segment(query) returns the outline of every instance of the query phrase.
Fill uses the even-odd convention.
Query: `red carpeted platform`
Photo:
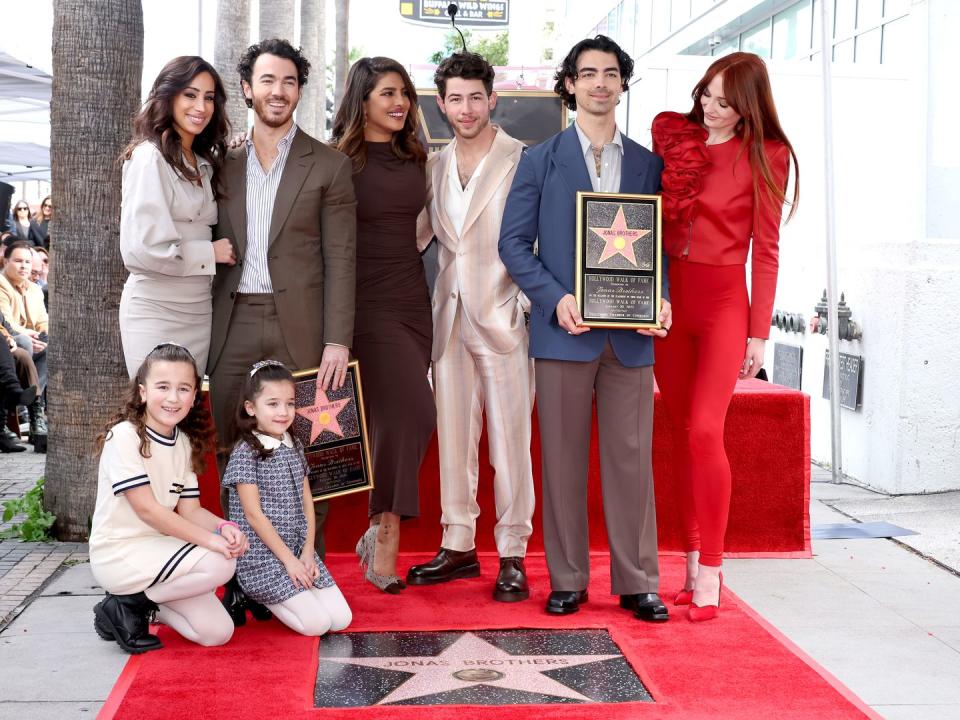
[[[724,590],[720,619],[694,626],[674,607],[670,622],[656,625],[641,623],[619,608],[609,593],[608,556],[594,554],[590,601],[575,615],[557,618],[542,611],[549,585],[542,555],[527,558],[532,591],[531,600],[514,604],[493,603],[489,595],[495,573],[496,557],[483,556],[484,574],[480,579],[458,581],[439,587],[410,588],[400,596],[384,595],[362,580],[354,557],[332,556],[329,566],[355,612],[350,631],[498,629],[503,628],[606,628],[654,698],[654,703],[495,706],[401,706],[337,709],[312,707],[319,641],[297,635],[274,620],[266,623],[248,622],[225,647],[203,648],[183,640],[167,627],[159,631],[166,648],[131,659],[99,715],[102,720],[151,720],[157,718],[225,719],[272,718],[311,720],[394,718],[416,720],[488,719],[505,720],[535,716],[540,720],[598,718],[606,720],[711,718],[718,720],[794,720],[878,717],[836,680],[761,619],[734,594]],[[682,560],[675,556],[660,558],[665,588],[678,587],[682,577]],[[404,566],[427,556],[403,556]]]
[[[810,428],[809,397],[799,392],[761,381],[739,381],[726,421],[725,440],[733,476],[733,490],[726,548],[729,556],[770,557],[810,557],[809,506],[810,458]],[[654,466],[660,551],[682,551],[682,536],[672,461],[672,446],[667,415],[657,395],[655,399]],[[435,436],[420,472],[420,518],[402,524],[402,550],[412,552],[434,552],[440,543],[439,471]],[[327,549],[332,552],[350,552],[366,526],[367,494],[359,493],[332,500],[326,533]],[[487,461],[486,439],[481,440],[480,505],[482,512],[478,523],[477,544],[479,551],[495,551],[492,529],[495,522],[492,483],[493,471]],[[599,461],[594,418],[594,442],[591,448],[590,497],[590,535],[592,549],[606,550],[606,536],[600,499]],[[219,491],[214,468],[201,479],[202,502],[218,513]],[[540,447],[535,414],[532,451],[538,498],[540,478]],[[538,506],[529,551],[542,551],[541,524]]]

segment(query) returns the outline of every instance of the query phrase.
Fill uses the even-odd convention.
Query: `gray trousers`
[[[655,501],[653,489],[651,450],[653,406],[653,367],[627,368],[620,363],[608,341],[601,356],[590,363],[536,359],[536,392],[542,455],[542,494],[544,543],[552,590],[579,591],[587,588],[589,581],[589,549],[587,485],[593,397],[596,393],[604,513],[610,551],[612,594],[658,593],[659,579]]]

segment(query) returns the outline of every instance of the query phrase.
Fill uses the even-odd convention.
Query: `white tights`
[[[232,620],[214,593],[216,588],[226,583],[235,573],[236,559],[228,559],[218,553],[208,552],[189,572],[175,579],[160,583],[146,590],[147,597],[159,605],[157,620],[171,627],[184,637],[203,646],[216,646],[225,644],[232,636],[234,628]]]
[[[321,636],[330,631],[344,630],[352,622],[352,613],[337,585],[322,589],[312,588],[281,603],[267,605],[276,618],[295,631],[305,636]]]

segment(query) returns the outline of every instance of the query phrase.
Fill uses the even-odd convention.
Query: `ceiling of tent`
[[[35,179],[50,180],[49,150],[51,77],[48,73],[30,66],[0,49],[0,181],[11,182]]]

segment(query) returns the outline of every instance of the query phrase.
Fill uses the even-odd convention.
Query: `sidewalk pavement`
[[[811,524],[884,520],[922,533],[898,539],[813,540],[814,557],[808,560],[732,559],[725,562],[725,584],[883,717],[893,720],[960,720],[960,525],[956,521],[960,492],[926,496],[888,497],[853,485],[831,485],[829,474],[814,465],[811,505]],[[128,657],[114,644],[101,641],[92,630],[92,607],[103,595],[91,576],[83,545],[55,543],[34,545],[0,540],[0,609],[14,603],[14,610],[0,616],[0,720],[38,720],[94,717],[110,692]],[[0,458],[0,500],[23,493],[42,474],[43,456],[24,453]],[[665,598],[674,589],[662,588]]]

